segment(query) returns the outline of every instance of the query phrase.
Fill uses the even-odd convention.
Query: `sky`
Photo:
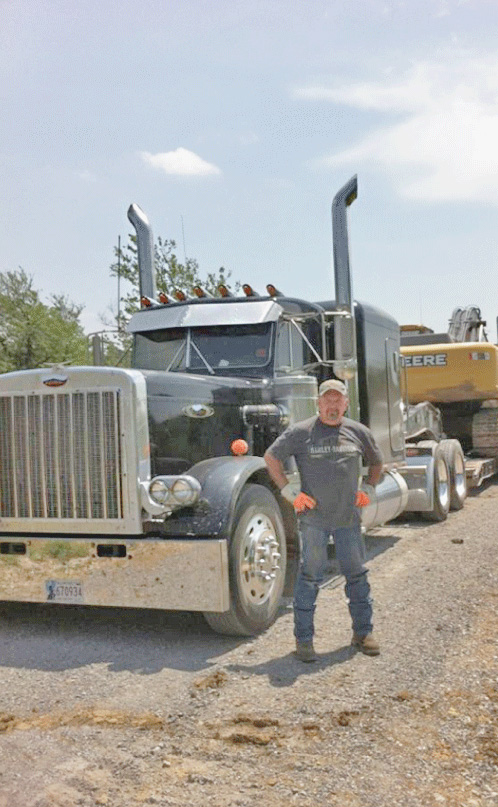
[[[202,276],[223,266],[235,281],[248,282],[261,293],[270,282],[288,295],[313,300],[333,299],[331,204],[335,194],[354,174],[358,174],[358,198],[348,211],[354,298],[385,309],[403,324],[422,322],[437,331],[446,331],[453,308],[477,304],[487,322],[490,341],[497,342],[498,282],[498,5],[496,0],[193,0],[0,0],[0,273],[23,268],[43,295],[63,294],[84,307],[81,319],[87,332],[98,331],[117,305],[117,281],[109,274],[119,236],[123,246],[133,230],[125,215],[131,202],[144,209],[156,237],[175,239],[179,259],[196,258]]]

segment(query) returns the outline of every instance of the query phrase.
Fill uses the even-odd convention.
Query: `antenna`
[[[121,269],[121,237],[119,234],[118,239],[118,255],[117,278],[117,329],[120,333],[120,291]]]

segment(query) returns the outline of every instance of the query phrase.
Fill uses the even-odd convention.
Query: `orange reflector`
[[[248,443],[243,439],[237,439],[232,442],[230,447],[233,454],[237,456],[240,456],[248,453],[249,447]]]
[[[170,301],[169,297],[163,292],[160,292],[159,294],[159,298],[160,302],[164,304],[168,304]]]
[[[151,307],[153,303],[153,301],[149,298],[146,296],[142,296],[141,299],[141,306],[144,307]]]
[[[183,301],[181,302],[187,301],[187,297],[185,293],[179,289],[175,289],[174,293],[174,297],[179,301]]]

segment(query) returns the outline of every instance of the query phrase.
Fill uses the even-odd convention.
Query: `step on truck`
[[[348,384],[351,415],[371,428],[385,457],[385,475],[362,515],[365,530],[384,523],[409,510],[440,520],[446,518],[452,496],[447,456],[438,440],[426,439],[407,457],[405,419],[400,392],[399,324],[389,315],[367,304],[353,301],[348,249],[347,210],[357,194],[356,176],[338,192],[332,204],[335,299],[312,302],[285,295],[271,284],[262,296],[246,284],[240,297],[222,286],[214,298],[198,287],[193,298],[156,299],[152,232],[145,214],[134,204],[127,213],[137,233],[142,308],[128,322],[133,339],[132,369],[101,367],[57,367],[7,373],[0,377],[0,600],[201,611],[214,630],[227,634],[254,635],[266,629],[276,618],[283,596],[290,595],[299,554],[296,519],[292,507],[281,497],[268,476],[262,457],[267,447],[287,426],[317,413],[318,385],[327,378],[340,378]],[[297,472],[291,463],[286,470],[290,477]]]

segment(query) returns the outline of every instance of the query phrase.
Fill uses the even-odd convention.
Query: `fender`
[[[187,537],[198,538],[213,537],[229,539],[232,529],[232,524],[237,500],[243,487],[252,476],[266,474],[266,466],[263,458],[255,456],[242,456],[238,457],[224,456],[202,461],[191,467],[187,473],[197,479],[202,487],[201,499],[195,506],[176,511],[159,526],[160,535],[171,537]],[[149,522],[147,528],[157,531],[157,526]]]

